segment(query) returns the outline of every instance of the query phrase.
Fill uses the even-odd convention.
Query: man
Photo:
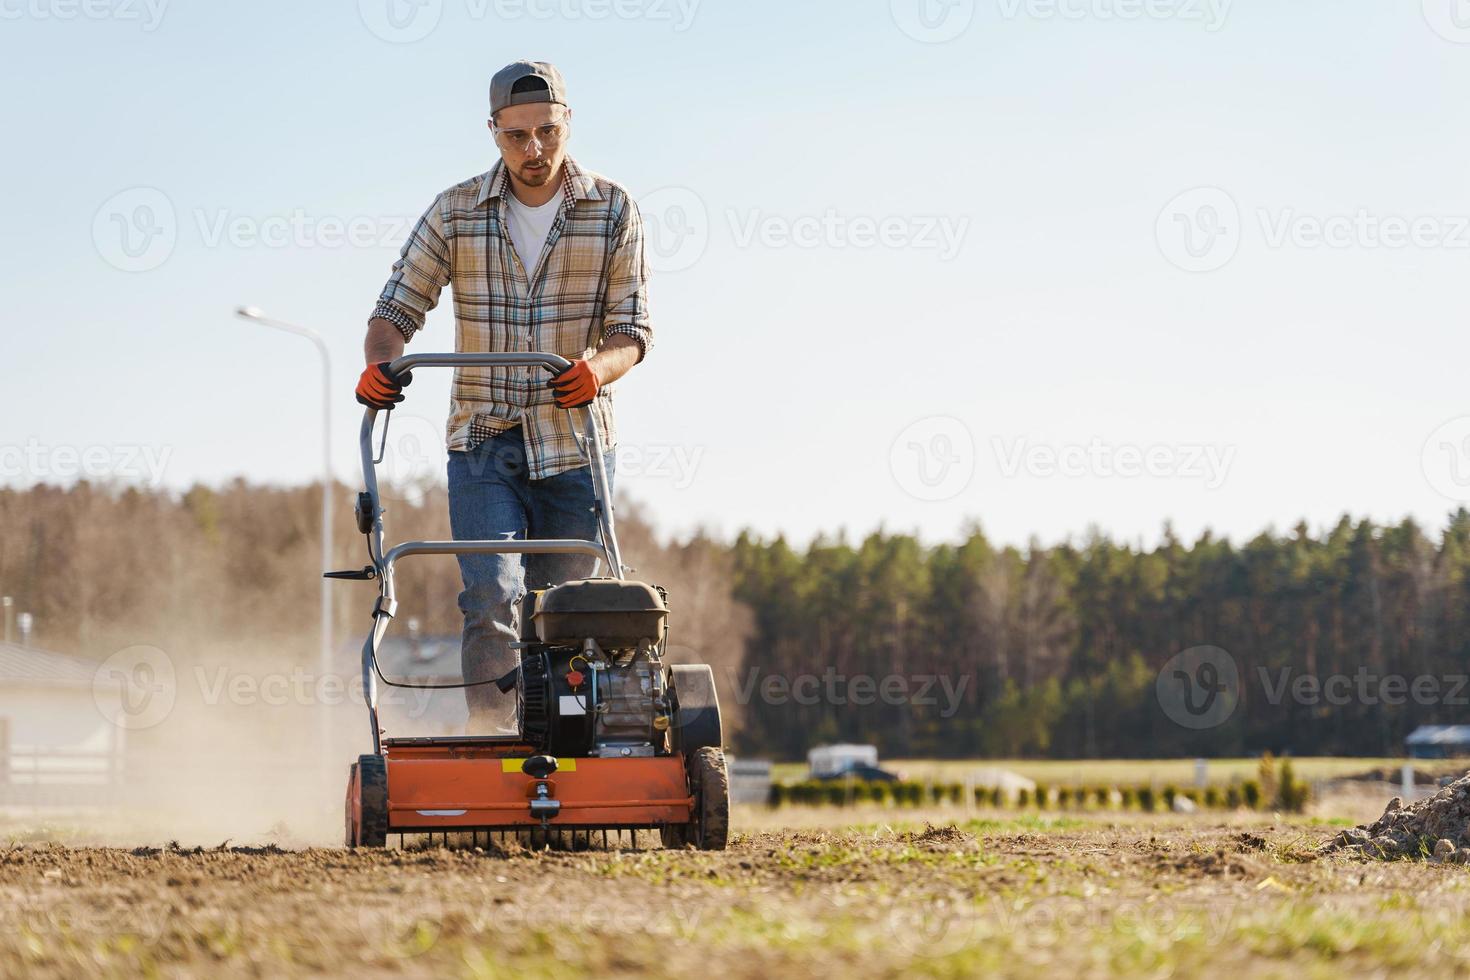
[[[572,360],[571,368],[549,380],[543,368],[457,369],[448,424],[450,522],[455,539],[598,538],[590,472],[574,439],[570,409],[590,404],[605,439],[607,473],[611,481],[616,440],[610,385],[643,359],[651,343],[642,226],[636,204],[623,186],[582,169],[566,154],[572,118],[561,73],[549,63],[518,61],[497,72],[491,81],[489,127],[501,157],[492,169],[442,192],[419,220],[401,252],[370,319],[357,398],[364,404],[391,410],[412,378],[389,370],[448,284],[453,284],[457,352],[552,352]],[[591,575],[596,560],[583,556],[461,555],[462,667],[472,735],[515,731],[515,702],[490,683],[514,668],[517,660],[497,622],[514,630],[518,599],[525,591]]]

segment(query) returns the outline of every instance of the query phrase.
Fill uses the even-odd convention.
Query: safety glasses
[[[496,139],[504,148],[524,153],[530,151],[534,145],[544,151],[554,150],[564,142],[569,132],[569,124],[565,119],[528,129],[503,129],[495,126],[492,130]]]

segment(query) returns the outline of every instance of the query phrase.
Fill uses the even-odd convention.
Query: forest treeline
[[[872,741],[889,757],[1081,757],[1234,756],[1258,753],[1397,755],[1416,724],[1469,722],[1470,513],[1460,510],[1435,532],[1407,521],[1387,527],[1345,518],[1324,532],[1263,533],[1240,545],[1207,534],[1187,544],[1166,528],[1157,547],[1141,549],[1094,534],[1081,541],[1020,549],[992,544],[977,526],[956,542],[929,548],[905,534],[873,533],[858,543],[824,537],[803,548],[745,533],[729,544],[705,535],[668,543],[639,508],[623,504],[618,521],[625,560],[671,592],[673,656],[713,664],[737,750],[794,759],[824,740]],[[173,650],[248,642],[264,661],[313,662],[317,639],[319,489],[236,484],[177,493],[87,485],[0,490],[0,591],[36,617],[35,645],[101,659],[122,646],[146,642]],[[1234,668],[1233,711],[1209,728],[1184,723],[1160,701],[1160,673],[1180,652],[1201,646],[1223,651]],[[455,632],[457,573],[452,559],[422,557],[400,565],[400,619],[413,614],[428,632]],[[390,535],[394,539],[447,537],[443,490],[431,487],[418,496],[388,502]],[[334,630],[345,650],[360,642],[373,592],[368,584],[338,585]],[[350,516],[352,491],[340,486],[334,565],[347,569],[365,564],[365,549]]]
[[[890,756],[1096,757],[1239,756],[1261,752],[1389,756],[1403,753],[1403,737],[1418,724],[1469,722],[1470,513],[1460,509],[1435,539],[1410,521],[1387,527],[1344,519],[1318,536],[1302,524],[1286,535],[1263,533],[1240,546],[1207,534],[1186,545],[1166,527],[1160,546],[1144,551],[1094,534],[1083,543],[1021,549],[994,547],[977,528],[960,543],[925,549],[909,536],[873,534],[857,545],[821,539],[805,550],[743,536],[734,544],[736,594],[756,616],[746,667],[759,663],[792,676],[815,673],[891,678],[892,692],[917,690],[914,677],[937,675],[964,691],[958,706],[945,704],[941,686],[935,705],[865,694],[866,706],[838,705],[821,702],[798,712],[757,695],[746,708],[745,737],[766,751],[791,756],[813,742],[837,739],[878,742]],[[1172,716],[1159,693],[1182,681],[1169,667],[1178,654],[1202,647],[1235,666],[1234,709],[1200,728],[1173,702]],[[1189,691],[1203,706],[1207,692]]]

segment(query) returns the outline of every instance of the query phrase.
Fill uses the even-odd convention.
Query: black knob
[[[371,532],[374,523],[375,513],[374,497],[366,491],[358,492],[354,513],[360,533],[367,534]]]
[[[524,761],[521,767],[523,773],[536,779],[544,779],[558,770],[557,760],[551,756],[542,754],[530,757]]]

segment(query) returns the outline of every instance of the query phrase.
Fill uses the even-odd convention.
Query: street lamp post
[[[236,309],[236,317],[307,338],[315,344],[321,359],[322,423],[322,437],[321,564],[323,572],[332,568],[332,505],[333,479],[331,463],[330,423],[331,413],[330,390],[331,367],[329,351],[322,336],[315,330],[270,318],[255,306],[243,306]],[[327,677],[332,669],[333,646],[331,581],[323,578],[320,583],[320,625],[319,679]],[[327,711],[321,709],[322,751],[327,752],[330,727]]]

